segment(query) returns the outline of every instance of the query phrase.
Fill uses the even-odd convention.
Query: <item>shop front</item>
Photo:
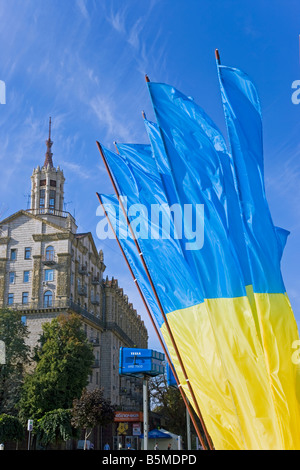
[[[132,449],[136,450],[140,450],[141,448],[140,438],[139,437],[142,433],[143,413],[139,411],[115,411],[114,424],[113,450],[128,450]]]

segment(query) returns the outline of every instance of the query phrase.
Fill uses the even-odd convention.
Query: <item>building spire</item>
[[[44,167],[46,167],[49,165],[52,169],[53,167],[53,163],[52,159],[53,153],[51,152],[51,148],[53,144],[53,143],[51,140],[51,116],[49,119],[49,136],[47,142],[46,140],[47,151],[45,155]]]

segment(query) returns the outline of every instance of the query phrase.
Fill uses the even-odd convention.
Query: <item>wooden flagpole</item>
[[[160,301],[148,269],[136,238],[131,226],[128,216],[121,201],[119,192],[112,175],[101,146],[97,140],[97,145],[101,156],[105,165],[107,171],[116,194],[120,205],[123,211],[128,226],[131,232],[132,236],[140,257],[157,302],[162,315],[173,347],[180,364],[183,374],[189,390],[191,394],[195,407],[203,429],[205,433],[207,441],[211,450],[213,449],[213,445],[210,437],[208,433],[205,425],[195,396],[188,377],[184,366],[177,346]]]

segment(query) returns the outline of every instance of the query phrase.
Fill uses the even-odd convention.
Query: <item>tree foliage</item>
[[[21,387],[24,377],[25,367],[29,364],[30,356],[29,358],[30,349],[26,342],[28,335],[28,330],[25,324],[21,321],[21,317],[19,313],[3,307],[0,311],[0,340],[5,341],[6,361],[5,365],[0,366],[0,413],[17,414],[16,405],[19,399]]]
[[[71,410],[58,409],[46,413],[37,423],[37,438],[39,443],[46,446],[51,443],[56,444],[66,441],[76,436],[73,428],[71,424]]]
[[[74,427],[82,429],[85,431],[85,443],[94,426],[100,425],[105,426],[114,420],[114,408],[108,400],[104,399],[102,389],[95,389],[91,391],[84,390],[80,399],[75,399],[73,403],[72,414],[72,418],[71,422]]]
[[[0,443],[4,443],[7,441],[21,441],[25,435],[23,426],[18,418],[14,416],[6,414],[2,414],[0,417]]]
[[[80,397],[82,390],[86,387],[94,358],[93,349],[81,328],[81,321],[77,315],[61,315],[49,322],[43,325],[43,333],[40,340],[40,347],[35,350],[36,367],[33,373],[26,376],[20,402],[20,415],[24,421],[28,419],[40,419],[46,412],[61,408],[66,409],[71,408],[73,400]]]
[[[166,421],[166,425],[169,431],[182,436],[185,438],[186,430],[186,408],[178,387],[168,387],[165,375],[160,375],[150,380],[149,385],[150,400],[152,409],[164,417]]]

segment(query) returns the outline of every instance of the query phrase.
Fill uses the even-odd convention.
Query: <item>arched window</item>
[[[48,246],[46,249],[46,260],[49,261],[53,261],[54,259],[54,247],[52,246]]]
[[[51,291],[46,291],[44,294],[44,307],[51,307],[52,305],[53,296]]]

